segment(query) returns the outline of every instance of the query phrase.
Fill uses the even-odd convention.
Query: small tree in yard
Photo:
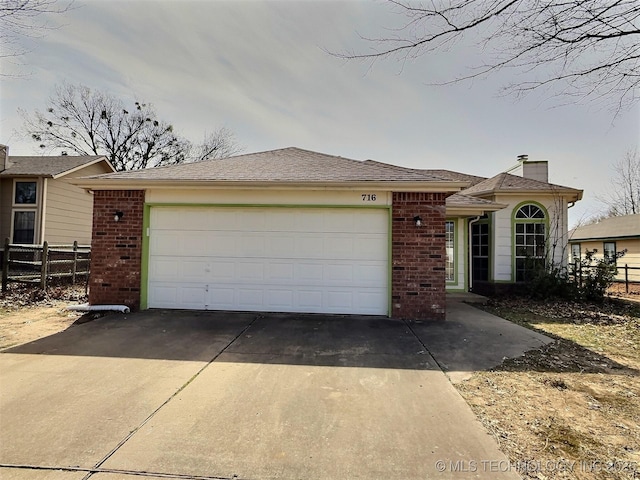
[[[593,301],[602,301],[608,288],[614,283],[617,273],[616,260],[625,254],[626,250],[617,252],[615,259],[607,258],[596,258],[597,249],[591,250],[587,250],[584,257],[579,264],[576,262],[576,276],[579,275],[577,287],[580,298]]]

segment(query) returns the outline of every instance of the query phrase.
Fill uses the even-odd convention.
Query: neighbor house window
[[[35,237],[35,221],[36,211],[14,211],[13,232],[13,243],[26,244],[33,244]]]
[[[534,270],[544,265],[546,249],[546,213],[540,206],[533,204],[527,204],[522,206],[515,212],[514,219],[515,241],[515,273],[516,281],[527,281]]]
[[[575,244],[571,244],[571,251],[572,263],[580,262],[581,256],[581,247],[579,243],[573,243]]]
[[[452,282],[455,281],[455,221],[446,221],[445,226],[445,237],[446,259],[445,271],[446,277],[446,281]]]
[[[15,181],[15,187],[14,204],[19,205],[36,205],[36,181],[23,182],[25,181]]]
[[[616,242],[604,242],[603,245],[604,259],[615,265],[617,263],[616,246]]]

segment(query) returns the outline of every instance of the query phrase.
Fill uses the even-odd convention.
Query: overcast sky
[[[373,47],[359,38],[385,34],[383,29],[398,21],[397,15],[383,2],[338,1],[326,2],[296,1],[279,2],[157,1],[76,1],[75,8],[56,20],[60,27],[28,42],[29,52],[21,58],[22,66],[1,59],[0,96],[0,142],[8,144],[12,155],[36,154],[37,146],[15,132],[23,124],[17,109],[43,109],[56,84],[66,81],[108,91],[130,103],[137,100],[153,103],[160,118],[173,124],[176,130],[194,142],[223,125],[232,130],[247,153],[294,146],[360,160],[369,159],[416,168],[443,168],[490,177],[514,165],[518,154],[528,154],[531,160],[549,160],[550,182],[585,190],[584,199],[569,211],[572,224],[602,208],[594,197],[606,194],[612,164],[638,145],[640,134],[640,105],[615,116],[607,109],[592,104],[561,106],[545,92],[520,100],[500,95],[500,87],[517,79],[512,71],[471,83],[442,87],[431,85],[466,71],[480,51],[464,44],[435,57],[424,56],[405,64],[390,59],[371,63],[344,62],[325,51],[367,50]]]

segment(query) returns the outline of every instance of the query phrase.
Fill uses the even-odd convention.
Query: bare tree
[[[21,43],[24,38],[39,36],[44,31],[54,27],[49,20],[51,14],[61,14],[67,12],[72,6],[73,1],[45,0],[0,0],[0,58],[13,57],[18,57],[24,54],[26,49]]]
[[[201,146],[194,148],[188,140],[177,135],[171,125],[158,119],[151,105],[137,102],[129,108],[120,100],[105,92],[93,91],[86,86],[64,84],[57,87],[44,112],[36,111],[31,115],[21,111],[24,121],[23,130],[46,152],[61,150],[83,155],[106,155],[117,171],[132,170],[214,158],[217,153],[236,152],[240,150],[231,133],[224,128],[204,139],[210,141],[208,148]]]
[[[192,148],[189,161],[198,161],[229,157],[239,153],[244,149],[241,145],[237,143],[234,133],[225,127],[224,126],[212,133],[206,133],[202,143]]]
[[[548,86],[558,85],[561,94],[594,100],[599,99],[613,101],[616,109],[628,107],[638,101],[640,76],[640,3],[636,0],[435,0],[425,2],[399,0],[387,0],[406,19],[400,28],[392,29],[393,35],[377,38],[362,38],[375,45],[372,52],[362,53],[352,52],[333,54],[342,58],[371,60],[393,56],[406,60],[447,49],[467,35],[479,36],[485,60],[473,66],[470,73],[464,73],[443,83],[451,83],[483,76],[507,67],[515,68],[526,75],[526,79],[506,87],[511,93],[522,94]]]
[[[614,174],[610,182],[610,186],[608,194],[604,197],[599,197],[599,200],[605,204],[607,208],[604,218],[614,216],[640,214],[640,155],[637,149],[627,151],[624,157],[613,165],[613,170]]]

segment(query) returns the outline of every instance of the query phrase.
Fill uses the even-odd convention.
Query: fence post
[[[2,271],[2,292],[6,292],[8,284],[9,262],[9,238],[5,238],[3,260]]]
[[[48,251],[48,242],[45,241],[43,244],[41,256],[41,279],[40,286],[42,290],[46,290],[47,283]]]
[[[628,268],[629,270],[628,264],[625,264],[625,290],[628,295],[629,291],[629,285],[628,272]]]
[[[578,265],[576,262],[576,267],[578,268],[579,276],[579,288],[582,288],[583,286],[583,273],[582,264]]]
[[[76,281],[77,266],[78,256],[77,252],[78,248],[78,243],[76,239],[73,244],[73,255],[72,276],[72,284],[75,285]]]

